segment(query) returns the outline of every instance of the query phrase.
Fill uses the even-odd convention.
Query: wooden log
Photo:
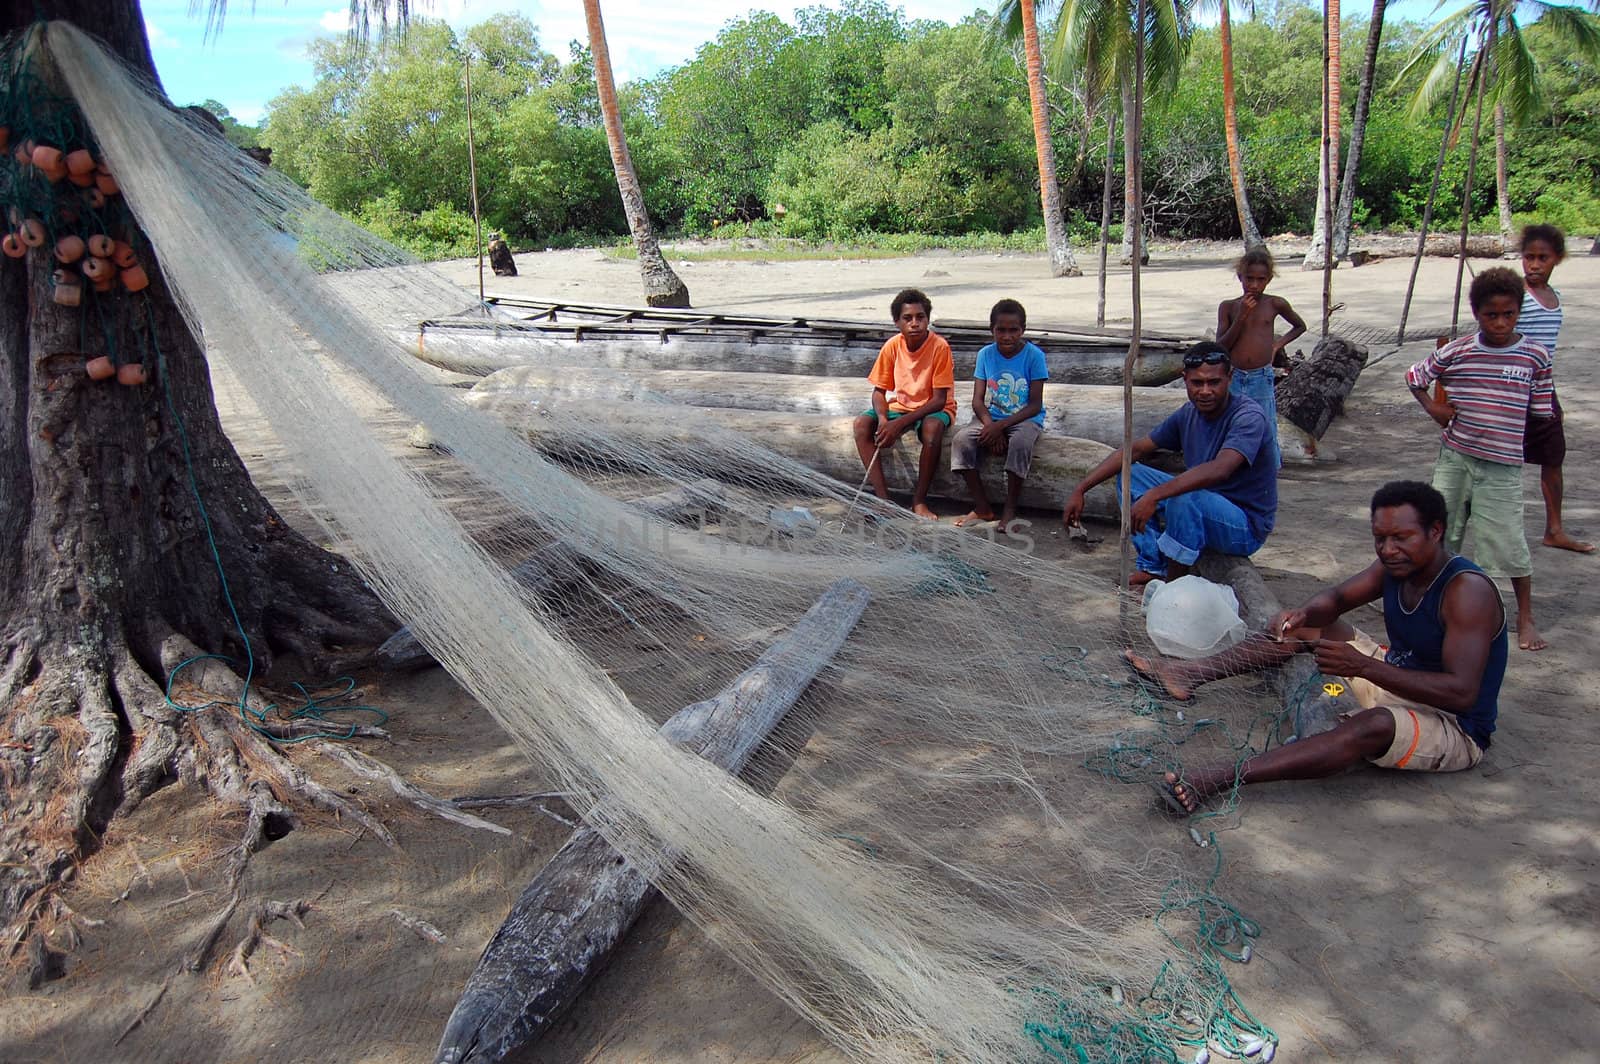
[[[698,370],[622,370],[524,365],[497,371],[475,384],[474,393],[495,393],[526,401],[595,401],[667,403],[695,407],[852,416],[869,407],[873,388],[865,379]],[[1120,386],[1064,384],[1052,382],[1044,385],[1046,435],[1094,440],[1113,448],[1122,445],[1122,394]],[[1176,388],[1135,388],[1134,438],[1144,435],[1187,401],[1186,392]],[[958,425],[970,420],[971,379],[957,381]]]
[[[615,851],[594,829],[583,825],[524,890],[486,948],[448,1022],[436,1054],[436,1064],[485,1064],[500,1060],[548,1028],[600,969],[656,892],[644,875]],[[737,776],[759,745],[782,719],[821,669],[836,653],[866,607],[869,591],[856,581],[842,580],[831,587],[791,630],[717,696],[682,709],[661,727],[659,734]]]
[[[664,369],[748,372],[866,378],[888,331],[857,342],[845,342],[834,336],[765,338],[758,332],[742,335],[673,332],[624,334],[597,332],[580,340],[565,332],[544,333],[515,325],[495,327],[473,322],[472,328],[433,324],[415,338],[417,356],[424,362],[454,372],[479,376],[517,365],[604,367],[637,370]],[[1064,341],[1044,348],[1050,379],[1064,383],[1109,384],[1119,382],[1126,345],[1086,338],[1080,342]],[[1160,386],[1181,376],[1182,344],[1164,341],[1152,344],[1135,365],[1135,385]],[[976,350],[953,351],[957,375],[970,379],[975,367]]]
[[[1294,453],[1314,460],[1322,454],[1319,442],[1333,421],[1343,410],[1343,405],[1366,363],[1368,355],[1366,347],[1331,335],[1318,342],[1310,359],[1298,364],[1276,387],[1281,442],[1288,458]]]
[[[582,435],[562,418],[545,416],[556,404],[533,407],[523,397],[507,393],[468,393],[467,402],[501,418],[550,456],[589,466],[627,462],[629,457],[610,444],[619,437],[638,444],[653,456],[708,477],[768,487],[785,482],[783,469],[771,463],[730,464],[726,450],[712,445],[720,429],[739,433],[748,438],[746,445],[766,447],[810,470],[830,476],[853,488],[861,483],[865,472],[853,440],[852,417],[687,407],[655,404],[584,401],[572,405],[573,416],[600,435]],[[1039,441],[1021,497],[1022,506],[1059,511],[1078,482],[1109,453],[1109,447],[1091,440],[1046,436]],[[920,443],[909,435],[879,455],[891,491],[907,495],[914,487]],[[946,433],[944,453],[929,494],[939,498],[967,500],[965,479],[949,470],[950,433]],[[1088,493],[1086,511],[1090,516],[1115,517],[1116,498],[1109,481]],[[983,480],[992,501],[1004,498],[1003,464],[991,458],[984,463]],[[804,481],[795,478],[787,483],[803,489]]]
[[[691,520],[718,511],[727,498],[726,487],[713,479],[700,481],[632,501],[631,506],[665,521]],[[542,598],[551,597],[563,584],[580,574],[581,558],[561,541],[554,541],[539,548],[511,571],[512,578],[525,589]],[[375,658],[381,666],[400,671],[416,671],[437,664],[434,658],[407,625],[401,628],[376,649]]]

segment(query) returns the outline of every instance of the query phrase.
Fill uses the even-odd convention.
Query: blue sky
[[[219,99],[240,121],[257,122],[269,100],[288,85],[309,83],[312,75],[305,48],[314,37],[342,34],[346,26],[347,0],[255,0],[232,0],[222,34],[206,42],[204,18],[190,15],[190,0],[144,0],[142,7],[161,78],[172,100],[184,104]],[[791,21],[796,6],[838,6],[837,0],[804,0],[799,4],[753,0],[694,0],[664,8],[658,0],[602,0],[613,61],[620,81],[645,77],[689,59],[703,42],[713,39],[723,24],[754,9],[773,11]],[[585,37],[580,0],[414,0],[412,9],[430,17],[442,17],[460,29],[500,12],[518,12],[537,25],[543,47],[565,58],[568,41]],[[909,18],[956,22],[981,5],[975,0],[905,0],[900,5]],[[1424,19],[1433,8],[1433,0],[1400,0],[1389,5],[1389,18]],[[1370,8],[1359,0],[1348,0],[1348,13],[1365,15]]]

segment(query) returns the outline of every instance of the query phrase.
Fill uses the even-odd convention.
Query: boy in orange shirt
[[[880,499],[890,498],[879,453],[914,428],[922,444],[917,481],[912,500],[912,511],[920,517],[937,521],[937,515],[927,506],[926,495],[939,463],[945,431],[952,425],[956,410],[952,353],[948,342],[930,330],[931,299],[917,289],[905,289],[894,298],[890,308],[899,333],[884,344],[867,379],[874,387],[871,407],[854,420],[854,438],[873,491]]]

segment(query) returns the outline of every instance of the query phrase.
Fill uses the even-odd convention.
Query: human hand
[[[1281,610],[1269,622],[1266,634],[1276,641],[1283,642],[1289,632],[1296,631],[1306,625],[1307,620],[1305,610],[1298,608]]]
[[[904,430],[900,426],[902,419],[891,421],[886,418],[880,421],[874,440],[875,444],[880,448],[886,448],[892,446]]]
[[[1241,300],[1241,309],[1246,314],[1250,313],[1258,306],[1259,300],[1257,296],[1253,294],[1245,294]]]
[[[1366,667],[1373,659],[1359,651],[1349,642],[1324,638],[1317,641],[1314,650],[1315,659],[1318,670],[1326,676],[1356,677],[1361,675]]]
[[[1081,518],[1085,502],[1082,491],[1074,490],[1070,496],[1064,508],[1063,515],[1063,523],[1065,527],[1070,528],[1081,527]]]
[[[1005,432],[998,423],[991,420],[984,423],[984,426],[979,435],[979,444],[993,451],[1003,450],[1006,442]]]
[[[1133,502],[1130,512],[1130,527],[1132,532],[1141,532],[1156,513],[1159,502],[1148,493]]]
[[[1451,422],[1457,414],[1457,410],[1454,404],[1446,400],[1435,399],[1430,397],[1424,403],[1425,408],[1431,417],[1442,427],[1448,427]]]

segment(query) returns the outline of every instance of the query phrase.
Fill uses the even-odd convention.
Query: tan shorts
[[[1364,709],[1381,708],[1390,713],[1394,721],[1394,740],[1385,754],[1368,760],[1380,767],[1415,771],[1450,772],[1470,769],[1481,761],[1484,752],[1461,728],[1454,715],[1404,698],[1360,677],[1346,679],[1352,695]],[[1356,630],[1351,645],[1367,656],[1382,659],[1386,650],[1360,630]]]

